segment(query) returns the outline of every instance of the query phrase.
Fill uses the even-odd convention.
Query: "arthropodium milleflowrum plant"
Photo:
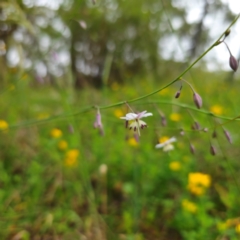
[[[225,33],[223,40],[219,41],[218,45],[222,43],[224,43],[230,55],[229,60],[229,64],[232,69],[236,72],[238,68],[238,62],[234,56],[232,54],[228,45],[225,41],[225,40],[229,35],[231,31],[230,30],[229,28]]]
[[[230,33],[230,29],[236,22],[240,16],[240,13],[232,22],[225,32],[204,52],[192,63],[176,78],[169,83],[163,87],[156,90],[150,93],[128,101],[123,101],[107,106],[97,108],[97,112],[96,119],[94,126],[99,129],[101,134],[103,134],[103,127],[101,119],[100,109],[105,109],[127,104],[131,112],[120,118],[125,120],[125,126],[134,132],[139,138],[140,134],[140,129],[147,127],[147,123],[140,119],[146,117],[154,115],[146,110],[136,113],[130,108],[128,104],[134,102],[147,98],[167,88],[175,83],[175,82],[180,81],[181,85],[179,89],[175,94],[175,98],[179,98],[181,94],[182,88],[182,82],[187,83],[190,87],[193,93],[193,101],[198,110],[199,109],[202,108],[203,102],[202,98],[195,90],[190,83],[182,78],[185,74],[210,51],[215,47],[222,43],[224,43],[228,50],[230,55],[229,62],[230,67],[236,72],[238,68],[238,62],[232,54],[225,40]],[[204,132],[208,132],[208,128],[201,128],[198,122],[194,120],[193,130],[203,131]],[[162,126],[166,126],[167,123],[165,115],[161,112],[159,112],[161,119]],[[232,144],[232,139],[229,132],[224,129],[224,134],[228,141]],[[210,141],[210,152],[212,155],[216,155],[216,149]],[[195,148],[190,142],[190,149],[191,153],[195,154]],[[217,138],[216,127],[215,125],[214,132],[212,133],[212,137]],[[217,117],[213,114],[209,112],[200,110],[203,113]],[[181,129],[180,135],[184,135],[184,131],[185,130]],[[234,118],[229,120],[232,121],[239,117]],[[222,126],[219,123],[217,127]],[[89,107],[88,111],[89,110],[93,107]],[[181,104],[178,105],[181,107]],[[83,112],[87,110],[85,109]]]

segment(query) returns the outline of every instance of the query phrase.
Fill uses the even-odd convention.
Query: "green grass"
[[[179,99],[174,99],[174,94],[178,89],[177,84],[158,94],[130,105],[136,111],[148,110],[153,116],[145,119],[149,127],[141,131],[140,142],[135,145],[130,145],[133,134],[124,127],[126,123],[116,116],[116,110],[125,114],[129,110],[124,106],[101,110],[105,136],[100,136],[98,130],[92,127],[95,120],[96,109],[79,113],[88,106],[104,106],[118,102],[135,98],[155,90],[164,84],[142,79],[130,79],[126,86],[117,86],[99,91],[91,89],[76,91],[70,88],[42,87],[31,86],[31,79],[19,80],[12,90],[3,91],[0,97],[1,101],[0,119],[5,120],[9,125],[9,130],[0,132],[0,212],[0,239],[12,239],[18,237],[22,239],[130,239],[138,240],[149,239],[193,240],[230,238],[232,240],[240,238],[235,228],[240,224],[239,199],[240,192],[239,173],[239,148],[240,140],[238,136],[239,121],[233,121],[223,125],[231,134],[233,141],[232,146],[227,140],[221,127],[216,128],[218,136],[215,140],[211,136],[216,124],[229,121],[206,114],[213,105],[220,105],[223,111],[222,116],[232,118],[238,116],[240,109],[240,99],[238,95],[238,82],[230,84],[221,80],[217,75],[197,72],[198,78],[193,81],[196,90],[203,97],[203,107],[201,111],[196,110],[189,87],[185,83]],[[188,190],[188,175],[197,171],[211,176],[211,184],[202,195],[196,196]],[[161,136],[176,136],[178,140],[174,145],[174,150],[167,153],[154,147]],[[192,130],[191,126],[196,120],[203,128],[208,128],[208,132]],[[63,134],[58,138],[52,137],[50,133],[55,128],[60,129]],[[185,199],[196,207],[196,212],[182,206]],[[73,149],[78,150],[80,154],[67,160],[67,153]],[[168,126],[162,127],[159,110],[166,116]],[[180,113],[180,121],[171,121],[171,113]],[[211,144],[217,149],[217,156],[212,156],[209,149]],[[196,151],[194,155],[189,152],[189,142],[195,146]],[[59,149],[58,143],[64,140],[67,144],[66,149]],[[175,171],[170,168],[171,162],[176,162],[180,168]],[[172,102],[179,104],[187,104],[188,108],[165,103]],[[182,129],[186,132],[184,136],[179,135]]]

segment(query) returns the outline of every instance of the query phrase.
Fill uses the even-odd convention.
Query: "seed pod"
[[[232,144],[232,139],[229,132],[228,131],[224,129],[224,133],[226,138],[227,138],[228,142]]]
[[[200,95],[198,93],[194,92],[193,97],[194,102],[197,108],[200,109],[202,106],[202,99]]]
[[[216,154],[216,150],[212,144],[210,147],[210,152],[214,157]]]
[[[235,57],[231,55],[229,60],[229,64],[232,69],[236,72],[238,68],[238,62],[235,58]]]

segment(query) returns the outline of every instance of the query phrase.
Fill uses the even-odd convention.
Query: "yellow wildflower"
[[[139,145],[139,144],[134,137],[130,137],[132,138],[129,138],[127,142],[128,142],[129,145],[135,147]]]
[[[9,126],[8,123],[4,120],[0,120],[0,131],[7,130]]]
[[[79,150],[75,149],[70,149],[72,150],[67,151],[65,159],[65,165],[70,167],[74,165],[76,165],[78,156],[79,156]]]
[[[211,183],[211,177],[209,175],[201,173],[190,173],[188,176],[188,184],[187,189],[188,187],[189,191],[196,195],[201,195],[205,193],[206,188],[210,187]]]
[[[236,225],[235,230],[239,235],[240,233],[240,223]]]
[[[68,143],[64,140],[60,140],[62,141],[59,141],[58,145],[58,149],[61,150],[66,150],[68,146]]]
[[[217,224],[217,227],[219,231],[224,231],[228,228],[225,222],[221,222]]]
[[[219,105],[213,105],[210,109],[210,110],[213,114],[220,115],[223,113],[223,108]]]
[[[66,157],[69,158],[77,158],[79,155],[79,150],[77,149],[72,149],[70,150],[66,153]]]
[[[191,213],[196,213],[198,209],[197,205],[194,203],[186,199],[185,198],[182,202],[182,205],[183,209]]]
[[[118,118],[122,117],[124,114],[122,110],[121,109],[117,109],[114,111],[114,115]]]
[[[60,129],[56,128],[55,128],[51,130],[50,134],[52,138],[60,138],[62,135],[62,131]]]
[[[173,113],[170,115],[170,119],[175,122],[177,122],[181,120],[181,115],[178,113]]]
[[[171,163],[170,161],[169,168],[173,171],[177,171],[181,169],[181,163],[178,161],[172,161]]]

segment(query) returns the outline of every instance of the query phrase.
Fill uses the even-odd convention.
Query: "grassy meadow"
[[[240,239],[240,182],[239,178],[240,162],[239,116],[240,112],[239,81],[227,82],[229,73],[204,73],[197,69],[192,69],[192,74],[186,77],[203,99],[203,107],[199,110],[195,106],[191,89],[184,81],[180,98],[173,97],[181,84],[177,83],[147,98],[128,104],[134,112],[148,111],[154,115],[143,119],[149,127],[142,129],[140,137],[125,127],[125,121],[119,118],[131,111],[126,104],[100,109],[122,101],[127,101],[150,93],[170,82],[169,77],[153,81],[152,78],[127,77],[125,85],[115,83],[100,90],[87,87],[79,92],[69,86],[44,84],[37,84],[30,75],[9,70],[5,83],[1,90],[0,129],[0,239],[23,240],[33,239],[38,240],[42,239],[121,240],[234,240]],[[156,149],[155,144],[163,142],[172,137],[178,140],[171,145],[172,150],[167,152],[165,148]],[[97,112],[97,106],[100,110],[104,133],[93,127]]]

